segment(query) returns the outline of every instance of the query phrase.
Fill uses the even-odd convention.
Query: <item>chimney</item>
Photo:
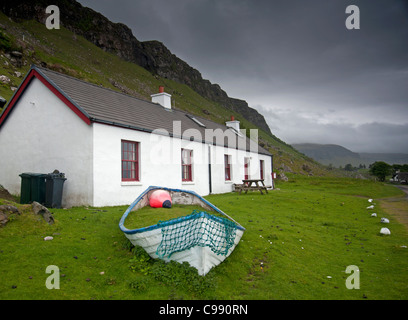
[[[164,93],[164,88],[163,86],[159,86],[159,93],[151,95],[152,101],[153,103],[157,103],[161,105],[167,109],[171,109],[171,95],[165,92]]]
[[[236,120],[235,119],[233,115],[231,115],[231,120],[226,122],[226,126],[232,128],[238,132],[240,132],[240,121]]]

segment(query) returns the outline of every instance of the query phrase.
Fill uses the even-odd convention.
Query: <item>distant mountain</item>
[[[341,146],[332,144],[320,144],[304,143],[302,144],[293,144],[292,146],[300,152],[317,161],[325,165],[329,165],[330,164],[336,167],[343,166],[343,167],[347,164],[351,164],[354,166],[365,165],[367,166],[377,161],[383,161],[391,165],[394,164],[408,164],[408,154],[398,153],[359,153],[353,152]]]
[[[408,154],[400,153],[360,153],[360,157],[366,161],[366,162],[373,163],[376,161],[383,161],[391,165],[394,164],[408,164]]]
[[[315,160],[323,164],[327,165],[331,164],[336,167],[340,166],[344,166],[345,164],[350,163],[353,165],[360,165],[361,161],[360,155],[349,150],[341,146],[332,144],[324,144],[326,145],[319,144],[306,143],[302,144],[293,144],[292,146],[296,149],[302,153]]]

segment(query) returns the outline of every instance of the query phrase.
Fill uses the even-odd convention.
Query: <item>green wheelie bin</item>
[[[20,203],[25,204],[30,203],[34,201],[44,204],[45,202],[45,198],[46,184],[45,182],[46,174],[38,173],[33,173],[29,172],[20,174],[21,180],[21,190]]]

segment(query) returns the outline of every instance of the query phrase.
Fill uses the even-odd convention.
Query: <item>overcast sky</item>
[[[126,24],[139,41],[159,40],[173,53],[201,72],[203,78],[219,84],[230,97],[246,100],[249,105],[263,114],[273,134],[290,144],[306,142],[328,144],[338,144],[356,152],[397,152],[408,153],[408,0],[189,0],[78,0],[81,4],[101,13],[112,21]],[[348,5],[357,5],[360,11],[360,29],[348,30],[345,23],[350,14],[345,12]]]

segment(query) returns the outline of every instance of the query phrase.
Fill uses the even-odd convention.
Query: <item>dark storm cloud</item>
[[[246,100],[263,114],[274,133],[288,143],[305,142],[337,143],[349,148],[364,146],[364,151],[378,151],[387,141],[387,151],[408,152],[408,139],[404,139],[408,121],[408,2],[395,0],[315,0],[311,1],[297,0],[262,1],[256,0],[140,0],[136,1],[80,0],[82,4],[102,13],[113,21],[125,23],[131,28],[136,38],[142,41],[155,39],[163,42],[171,51],[201,72],[204,78],[219,84],[230,96]],[[346,15],[345,10],[350,3],[360,8],[360,30],[348,30],[345,26]],[[361,141],[357,143],[351,137],[358,133]]]

